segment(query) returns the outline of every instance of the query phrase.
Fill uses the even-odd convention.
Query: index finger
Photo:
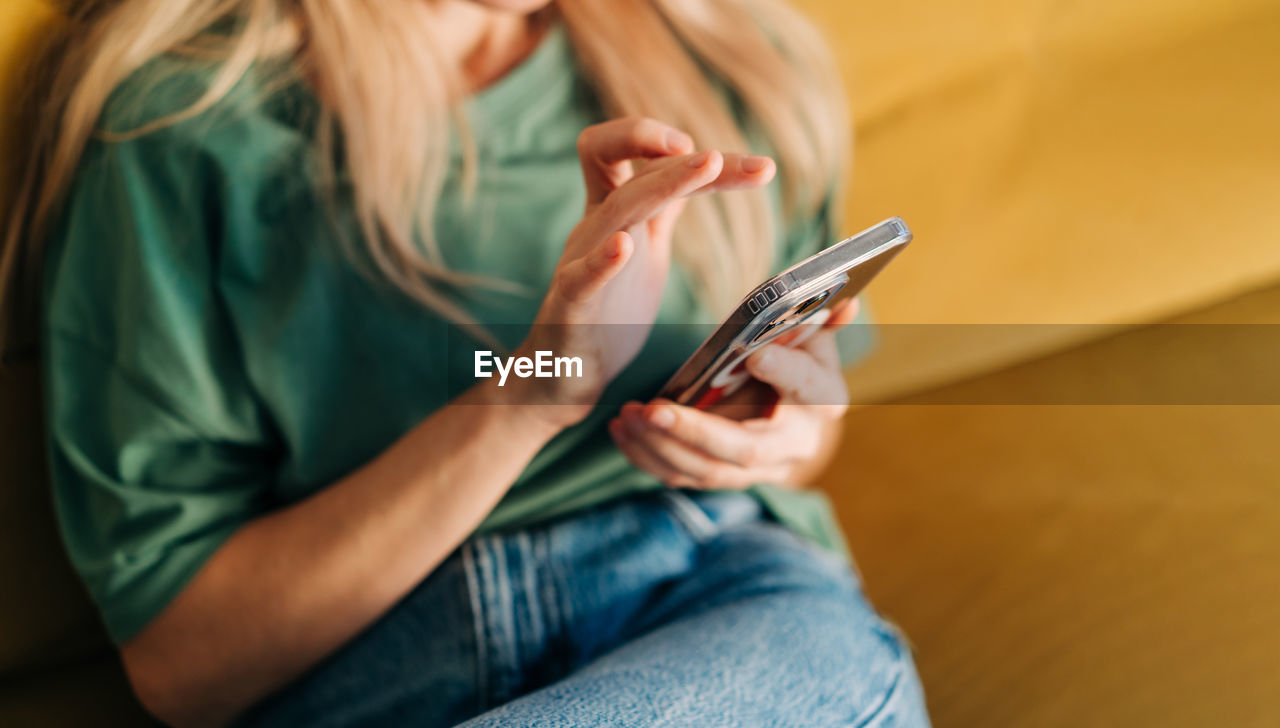
[[[623,118],[587,127],[578,137],[578,152],[587,193],[587,205],[597,204],[632,176],[630,160],[640,158],[654,158],[689,153],[693,148],[692,138],[675,128],[652,119],[644,118]]]

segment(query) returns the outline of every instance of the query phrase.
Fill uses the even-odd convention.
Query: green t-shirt
[[[476,343],[439,317],[358,271],[343,254],[336,230],[359,236],[341,169],[337,199],[319,192],[311,133],[317,102],[300,83],[265,95],[247,83],[207,113],[127,141],[90,143],[45,258],[44,353],[54,496],[67,549],[118,642],[130,638],[165,606],[230,534],[252,518],[306,496],[364,464],[470,384]],[[577,69],[566,33],[557,27],[522,65],[468,102],[480,154],[479,180],[469,203],[457,183],[458,155],[433,224],[448,267],[524,284],[529,294],[455,291],[458,301],[512,347],[528,328],[569,232],[581,215],[584,193],[574,144],[581,129],[604,118],[595,97]],[[696,303],[690,281],[678,268],[667,287],[657,329],[637,359],[609,388],[608,403],[540,451],[480,529],[515,528],[661,484],[628,463],[603,427],[623,398],[649,399],[707,332],[686,322],[713,323]],[[187,105],[203,91],[202,74],[174,68],[178,61],[162,58],[115,92],[101,122],[108,129],[127,129]],[[761,486],[755,490],[779,519],[826,546],[841,548],[839,533],[822,496]],[[825,214],[780,228],[779,266],[813,252],[834,237]],[[868,345],[869,326],[853,326],[842,343],[847,355]]]

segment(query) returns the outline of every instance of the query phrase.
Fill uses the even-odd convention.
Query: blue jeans
[[[668,491],[629,498],[545,525],[470,540],[381,619],[322,664],[242,717],[244,726],[611,726],[804,726],[928,726],[921,688],[904,640],[867,602],[849,565],[766,518],[756,500],[747,494]]]

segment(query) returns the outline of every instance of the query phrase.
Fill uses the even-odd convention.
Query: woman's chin
[[[519,13],[532,13],[540,10],[551,4],[551,0],[471,0],[476,3],[497,10],[501,10]]]

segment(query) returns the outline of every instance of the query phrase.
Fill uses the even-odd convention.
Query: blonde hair
[[[322,170],[340,133],[362,235],[359,252],[396,288],[455,321],[469,320],[440,284],[473,285],[487,282],[446,269],[432,233],[432,219],[447,171],[450,115],[458,112],[462,85],[421,36],[428,10],[425,0],[83,0],[45,52],[47,75],[32,74],[31,86],[43,96],[29,107],[30,154],[22,166],[0,253],[0,302],[14,303],[35,275],[42,244],[86,146],[95,134],[109,140],[128,138],[199,115],[225,98],[255,66],[286,59],[292,73],[311,81],[323,103],[317,139]],[[812,214],[844,176],[850,132],[839,78],[818,34],[803,18],[778,0],[559,0],[554,5],[609,116],[651,116],[689,132],[701,149],[745,150],[744,133],[716,83],[724,83],[770,140],[780,166],[786,215]],[[675,254],[700,284],[712,309],[725,310],[772,266],[776,220],[763,191],[742,191],[694,198],[677,226]],[[154,57],[174,53],[209,59],[215,71],[202,97],[185,109],[122,134],[97,129],[110,92]],[[0,342],[13,342],[0,319]],[[464,166],[474,174],[474,151]]]

